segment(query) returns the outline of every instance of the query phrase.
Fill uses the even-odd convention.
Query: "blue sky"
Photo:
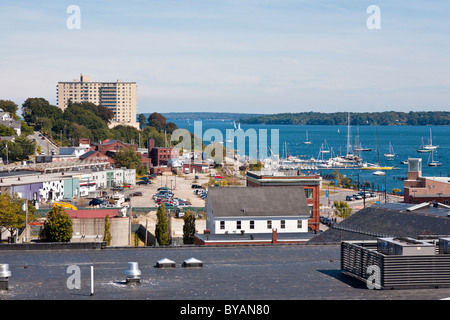
[[[43,97],[56,105],[56,85],[58,81],[72,81],[82,73],[90,76],[92,81],[136,81],[138,85],[138,113],[198,111],[264,113],[315,111],[326,112],[343,111],[347,112],[449,110],[450,92],[450,1],[390,1],[248,0],[80,1],[15,1],[3,0],[0,5],[0,99],[10,99],[21,105],[27,97]],[[81,30],[69,30],[66,26],[68,5],[78,5],[81,11]],[[381,30],[369,30],[365,22],[370,15],[365,10],[371,5],[378,5],[381,11]]]

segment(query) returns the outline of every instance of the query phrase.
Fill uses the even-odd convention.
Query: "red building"
[[[170,159],[175,159],[179,158],[179,151],[177,148],[167,147],[155,147],[155,140],[153,139],[149,139],[148,144],[148,155],[147,157],[152,160],[151,161],[153,167],[158,167],[166,165]]]
[[[304,174],[299,171],[248,171],[246,175],[247,187],[281,186],[303,186],[304,191],[311,214],[307,224],[312,231],[319,231],[319,223],[320,214],[319,210],[320,206],[320,190],[322,178],[317,174]]]
[[[408,169],[407,180],[404,181],[404,203],[411,203],[436,202],[446,205],[450,205],[450,177],[422,177],[422,158],[408,159]]]
[[[132,148],[137,151],[137,146],[133,144],[126,144],[119,140],[109,139],[107,139],[102,141],[95,145],[94,146],[95,150],[105,154],[108,152],[116,152],[122,149],[127,148]]]

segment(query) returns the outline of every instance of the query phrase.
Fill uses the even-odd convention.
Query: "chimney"
[[[278,243],[277,242],[277,229],[273,229],[272,232],[272,244]]]
[[[152,138],[151,137],[148,141],[148,153],[150,156],[151,151],[155,146],[155,140]]]

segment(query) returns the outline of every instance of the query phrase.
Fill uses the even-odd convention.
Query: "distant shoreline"
[[[342,112],[329,113],[315,112],[288,113],[268,114],[240,113],[204,112],[169,112],[167,113],[160,113],[169,121],[200,121],[204,120],[221,121],[235,121],[244,124],[281,125],[348,125],[348,112]],[[450,125],[450,112],[442,111],[397,112],[393,111],[386,111],[384,112],[372,112],[350,113],[350,126],[369,126],[446,126]],[[143,113],[147,119],[150,113]]]
[[[268,115],[262,115],[250,118],[242,119],[239,121],[243,124],[290,125],[348,125],[349,119],[351,126],[413,126],[425,126],[429,125],[438,126],[446,126],[450,125],[450,112],[440,111],[418,112],[401,112],[388,111],[384,112],[373,112],[353,113],[343,112],[327,113],[313,112],[291,113],[284,113]]]

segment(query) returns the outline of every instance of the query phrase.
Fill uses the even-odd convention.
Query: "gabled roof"
[[[97,153],[101,153],[98,151],[91,150],[79,156],[80,159],[84,159],[89,157]]]
[[[214,217],[233,217],[286,216],[292,216],[306,218],[310,216],[310,213],[303,187],[301,186],[285,186],[281,187],[275,186],[270,186],[266,187],[209,187],[206,205],[211,205],[212,211]]]

